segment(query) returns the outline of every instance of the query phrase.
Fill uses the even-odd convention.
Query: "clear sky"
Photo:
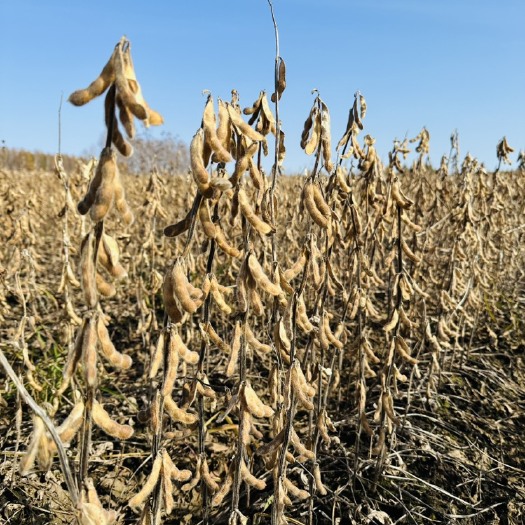
[[[299,149],[300,133],[313,101],[311,90],[317,88],[330,110],[334,143],[342,136],[355,90],[361,90],[369,103],[364,132],[376,137],[378,153],[385,161],[394,138],[414,137],[424,125],[431,133],[431,160],[437,165],[442,154],[450,151],[450,133],[458,128],[462,158],[468,151],[491,168],[496,167],[496,143],[506,134],[509,144],[517,150],[525,148],[525,0],[273,0],[280,33],[281,54],[287,63],[287,89],[281,101],[281,120],[287,139],[286,171],[292,172],[311,165],[312,160]],[[231,88],[238,89],[243,107],[251,105],[262,88],[272,93],[275,49],[272,23],[267,0],[136,1],[132,0],[0,0],[0,138],[9,147],[54,153],[58,150],[58,107],[63,94],[62,125],[62,153],[81,154],[100,146],[104,130],[101,99],[79,108],[64,102],[72,91],[86,86],[96,77],[122,35],[129,37],[137,75],[149,104],[163,114],[166,122],[162,129],[188,142],[199,126],[205,99],[201,92],[207,88],[217,97],[229,100]]]

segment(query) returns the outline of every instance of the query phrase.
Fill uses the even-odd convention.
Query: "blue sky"
[[[468,151],[492,169],[497,163],[495,145],[505,135],[516,151],[525,147],[525,30],[525,2],[521,0],[299,0],[273,0],[280,33],[281,54],[287,63],[287,89],[281,101],[281,120],[287,139],[286,171],[292,172],[311,165],[312,159],[299,150],[301,128],[313,101],[311,90],[316,87],[331,111],[334,143],[342,135],[355,90],[361,90],[369,103],[364,131],[376,138],[379,155],[386,160],[393,138],[414,137],[424,125],[431,133],[431,159],[435,165],[450,148],[450,133],[458,128],[462,158]],[[0,0],[0,138],[7,146],[54,153],[58,150],[58,109],[61,97],[89,84],[97,76],[122,34],[130,38],[136,71],[148,103],[164,115],[165,125],[153,132],[156,137],[162,129],[188,142],[199,126],[205,101],[202,90],[211,90],[214,96],[229,100],[231,88],[238,89],[243,106],[251,105],[261,89],[273,92],[274,36],[267,0],[205,0],[189,2],[161,1],[116,1]],[[94,151],[100,145],[104,130],[101,99],[78,109],[64,102],[62,110],[62,153],[73,154]]]

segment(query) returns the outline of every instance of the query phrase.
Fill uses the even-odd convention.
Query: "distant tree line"
[[[178,174],[185,173],[189,166],[189,150],[187,145],[183,141],[168,133],[162,134],[160,138],[153,138],[146,132],[138,136],[132,141],[134,152],[132,156],[124,161],[129,173],[138,175],[149,173],[155,166],[161,174]]]
[[[159,138],[153,138],[146,133],[136,137],[133,141],[134,154],[128,159],[119,156],[119,165],[121,171],[136,175],[147,174],[155,167],[163,174],[177,174],[184,173],[189,167],[189,151],[187,145],[181,140],[169,134],[164,134]],[[30,151],[23,149],[8,148],[4,144],[0,151],[0,169],[14,171],[20,170],[32,172],[54,170],[55,165],[54,154]],[[90,155],[76,156],[62,155],[65,171],[72,171],[77,168],[79,160],[86,161]]]
[[[31,172],[52,171],[55,167],[54,155],[46,153],[29,151],[24,149],[14,149],[3,147],[0,153],[0,169],[12,171],[27,171]],[[66,155],[62,155],[64,167],[67,171],[72,171],[77,167],[80,157]]]

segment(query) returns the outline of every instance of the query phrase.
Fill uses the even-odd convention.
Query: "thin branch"
[[[29,393],[14,371],[2,350],[0,348],[0,362],[8,375],[15,385],[20,395],[33,411],[43,422],[56,445],[58,453],[61,469],[67,485],[69,493],[75,507],[80,503],[79,494],[72,468],[68,460],[66,452],[55,426],[46,413],[38,404]]]

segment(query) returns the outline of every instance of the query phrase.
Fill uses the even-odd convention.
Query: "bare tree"
[[[133,142],[134,153],[132,157],[127,160],[126,164],[129,172],[137,175],[149,173],[155,166],[159,172],[166,174],[177,174],[186,172],[189,162],[189,153],[187,145],[180,139],[169,133],[162,133],[161,138],[155,138],[150,135],[148,130],[135,138]]]

